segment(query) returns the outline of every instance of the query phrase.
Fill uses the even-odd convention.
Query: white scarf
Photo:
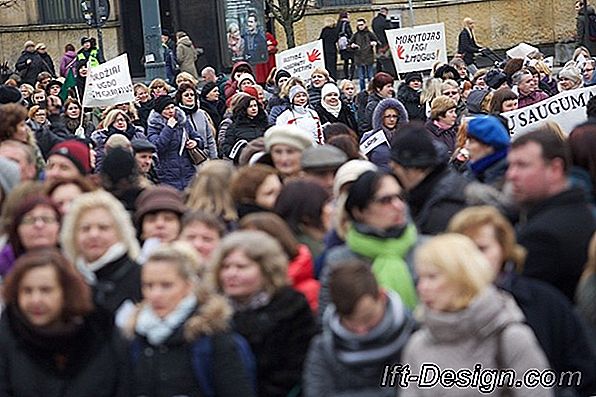
[[[338,117],[342,107],[342,104],[341,99],[336,106],[332,106],[328,104],[322,98],[321,103],[322,107],[326,110],[336,118]]]
[[[97,277],[95,273],[106,265],[124,256],[127,252],[127,247],[122,243],[116,243],[109,248],[103,256],[94,261],[89,263],[82,257],[78,257],[75,261],[75,266],[85,279],[89,285],[94,285],[97,283]]]
[[[149,343],[154,346],[159,345],[172,335],[175,330],[186,320],[195,309],[197,305],[197,298],[192,292],[180,301],[174,310],[163,318],[160,318],[153,310],[149,304],[144,305],[139,314],[137,320],[135,327],[135,331],[139,334],[146,337]]]

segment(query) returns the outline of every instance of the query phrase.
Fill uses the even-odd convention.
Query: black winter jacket
[[[523,274],[527,276],[537,278],[547,282],[559,289],[566,296],[573,302],[576,288],[586,262],[589,242],[596,228],[596,222],[589,208],[584,195],[580,189],[569,189],[542,201],[529,209],[525,217],[527,221],[518,225],[518,242],[527,249],[527,256]]]
[[[113,326],[110,316],[96,312],[86,317],[81,325],[49,335],[41,332],[30,324],[10,305],[1,316],[0,323],[0,395],[20,397],[125,397],[129,396],[127,369],[124,346]]]
[[[421,93],[416,91],[411,88],[404,82],[398,89],[397,97],[407,110],[410,121],[416,121],[426,122],[426,117],[425,106],[421,104],[420,99]]]
[[[346,125],[350,128],[355,132],[357,132],[358,128],[355,117],[347,105],[343,102],[340,112],[337,117],[336,117],[325,109],[321,104],[322,103],[318,103],[313,107],[319,116],[321,125],[328,123],[342,123]]]
[[[316,332],[316,324],[310,308],[304,296],[290,287],[284,287],[273,296],[269,304],[261,308],[238,311],[234,314],[234,330],[247,339],[255,356],[257,364],[258,397],[274,397],[285,396],[299,385],[301,380],[303,363],[305,359],[310,341]]]
[[[228,157],[232,149],[237,142],[241,140],[245,140],[249,142],[259,137],[263,136],[268,126],[267,118],[263,110],[260,109],[256,118],[252,119],[248,118],[245,114],[240,114],[234,117],[234,120],[227,130],[225,135],[225,139],[222,145],[222,149],[225,156]]]
[[[98,281],[94,287],[94,300],[97,305],[114,314],[124,301],[129,300],[133,303],[137,303],[141,301],[141,282],[140,278],[141,270],[140,266],[126,255],[106,265],[95,272]]]

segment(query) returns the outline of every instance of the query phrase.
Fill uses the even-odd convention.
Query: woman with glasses
[[[210,119],[206,112],[200,108],[200,104],[197,91],[195,86],[189,83],[182,83],[179,87],[176,93],[175,98],[176,103],[180,109],[184,112],[188,120],[190,129],[201,138],[201,141],[205,143],[203,150],[209,159],[216,159],[218,155],[214,134],[214,128]]]
[[[142,127],[135,126],[127,114],[123,111],[119,109],[113,109],[107,114],[102,123],[104,128],[94,131],[90,138],[94,141],[97,158],[96,161],[96,169],[100,171],[105,155],[105,144],[108,139],[115,134],[123,135],[130,141],[136,139],[147,140]]]
[[[416,305],[417,299],[410,267],[406,261],[417,240],[416,228],[409,219],[407,206],[403,198],[403,191],[394,175],[379,171],[366,171],[350,186],[344,208],[339,209],[345,211],[349,224],[344,245],[333,248],[327,253],[321,276],[321,290],[319,302],[319,313],[323,314],[330,301],[328,285],[328,276],[335,266],[339,266],[351,259],[363,259],[369,262],[378,282],[383,288],[397,292],[406,306],[411,309]]]
[[[60,226],[60,215],[59,210],[56,206],[46,195],[36,194],[25,199],[16,209],[11,221],[6,227],[8,234],[8,240],[9,244],[2,253],[0,265],[0,276],[6,276],[12,268],[16,259],[27,252],[43,248],[54,248],[58,247],[58,243]]]
[[[400,127],[408,123],[408,114],[405,107],[398,99],[388,98],[379,102],[374,112],[372,121],[373,129],[363,135],[360,141],[361,150],[368,159],[382,170],[389,172],[389,164],[390,146]],[[377,143],[380,139],[383,143],[379,145]]]

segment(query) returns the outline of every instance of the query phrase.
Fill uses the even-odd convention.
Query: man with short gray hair
[[[532,105],[548,98],[548,95],[539,89],[538,88],[535,79],[530,71],[523,69],[513,74],[512,79],[513,84],[518,88],[518,108],[521,108]]]

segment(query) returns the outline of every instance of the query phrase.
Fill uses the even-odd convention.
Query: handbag
[[[197,144],[194,148],[186,150],[190,158],[192,163],[196,166],[201,164],[207,160],[208,160],[208,157],[204,151],[200,149]]]

